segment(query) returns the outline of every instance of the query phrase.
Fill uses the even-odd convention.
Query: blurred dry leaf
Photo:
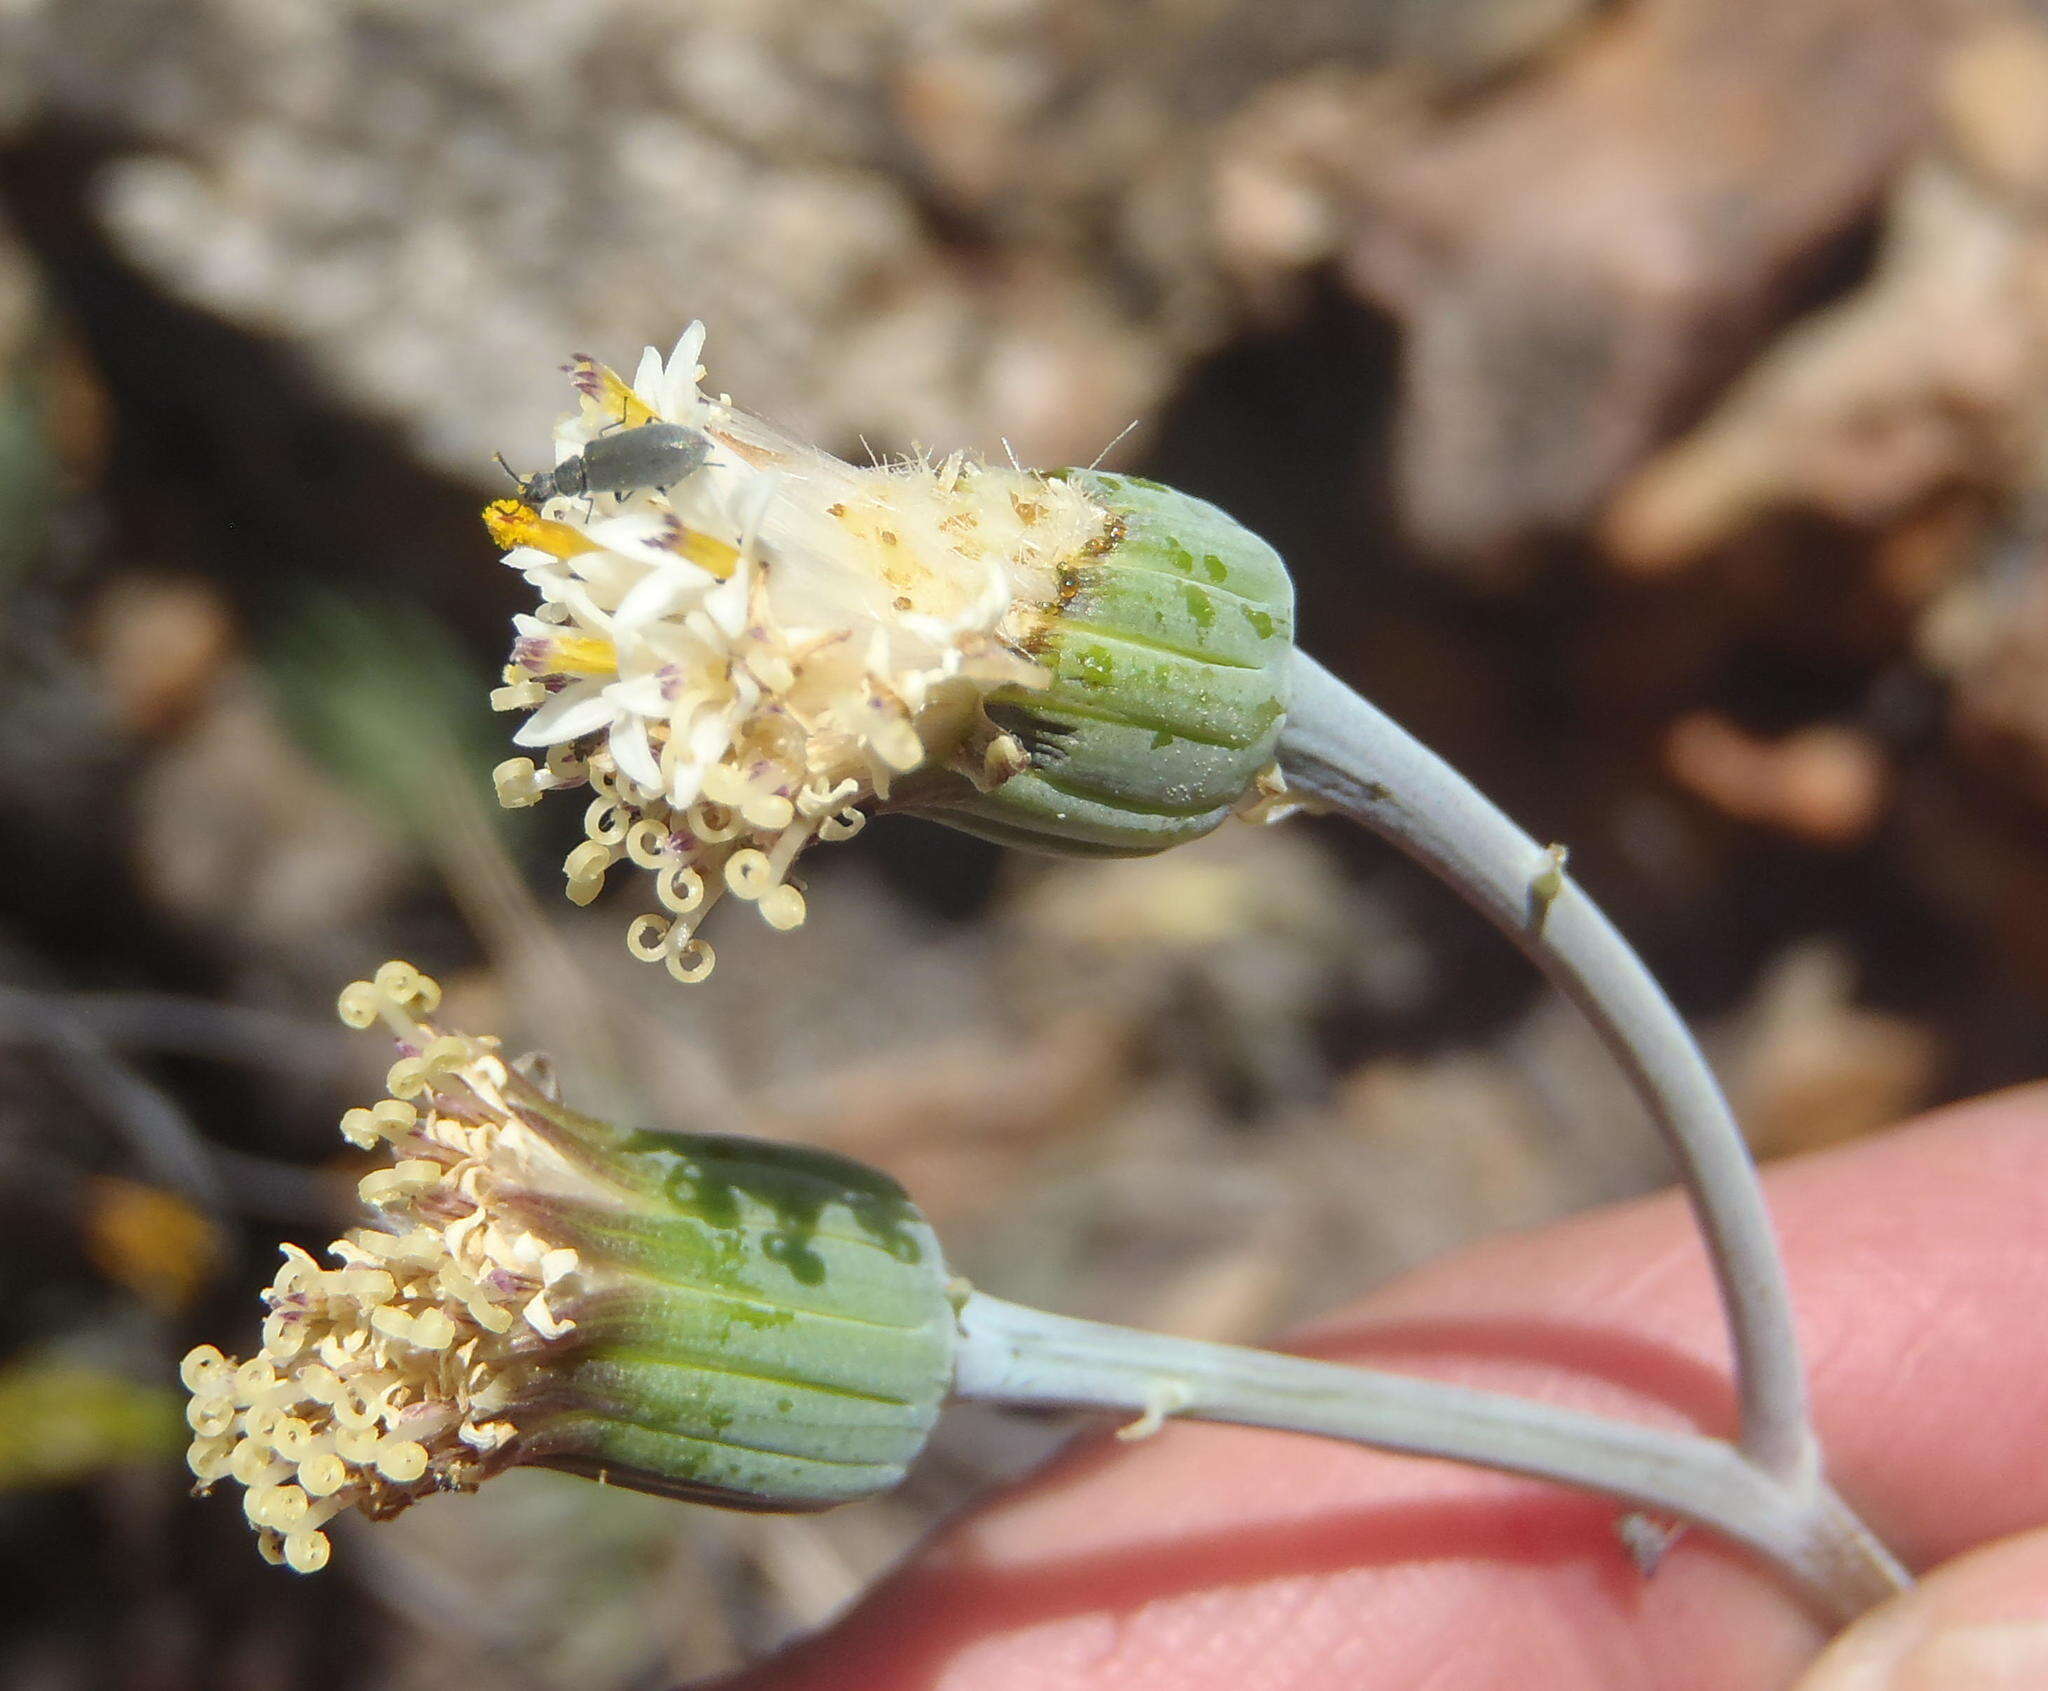
[[[1360,148],[1350,160],[1357,215],[1347,263],[1357,286],[1401,317],[1405,331],[1400,481],[1405,519],[1423,544],[1476,558],[1522,538],[1580,527],[1611,488],[1767,331],[1819,254],[1866,215],[1919,130],[1928,99],[1931,9],[1917,0],[1647,0],[1612,11],[1578,48],[1390,156]]]
[[[1759,1156],[1779,1156],[1817,1149],[1889,1126],[1924,1106],[1931,1096],[1942,1053],[1939,1043],[1927,1029],[1905,1018],[1856,1005],[1851,961],[1838,945],[1817,941],[1791,948],[1774,962],[1729,1033],[1737,1054],[1729,1076],[1730,1097]]]
[[[2029,570],[1999,591],[1995,586],[1979,586],[1972,605],[1954,607],[1952,615],[1972,611],[1976,628],[1966,642],[1954,628],[1949,631],[1950,655],[1956,660],[1953,730],[1956,747],[1970,764],[1996,777],[2001,787],[2018,793],[2036,810],[2048,813],[2048,543],[2037,541]]]
[[[1084,1004],[1163,1036],[1171,1049],[1231,1084],[1246,1082],[1264,1099],[1300,1099],[1320,1093],[1328,1077],[1309,1033],[1335,988],[1362,978],[1369,998],[1399,1000],[1422,966],[1410,938],[1393,931],[1344,881],[1317,840],[1300,829],[1229,824],[1212,836],[1169,853],[1133,861],[1042,863],[1019,875],[1007,922],[1020,1000],[1035,1015]]]
[[[1812,845],[1840,849],[1862,842],[1878,824],[1889,798],[1890,774],[1881,748],[1867,735],[1846,727],[1825,725],[1803,728],[1773,740],[1761,739],[1715,713],[1699,712],[1682,717],[1667,733],[1664,746],[1665,767],[1680,786],[1735,820],[1773,828]]]
[[[1877,267],[1867,284],[1847,300],[1792,330],[1734,386],[1704,424],[1648,467],[1619,498],[1606,523],[1608,541],[1622,563],[1641,570],[1668,568],[1730,543],[1750,523],[1784,509],[1813,509],[1858,526],[1886,524],[1953,484],[2012,485],[2032,475],[2048,421],[2048,152],[2039,151],[2048,103],[2048,28],[2038,19],[1996,6],[1947,55],[1940,84],[1938,140],[1891,194]]]
[[[905,1184],[928,1215],[943,1227],[1002,1200],[1023,1162],[1042,1153],[1048,1143],[1085,1129],[1127,1083],[1128,1028],[1114,1019],[1079,1013],[1060,1017],[1027,1034],[997,1031],[944,1044],[904,1047],[817,1077],[768,1089],[751,1100],[752,1130],[832,1148],[885,1168]]]
[[[164,1315],[179,1313],[211,1282],[224,1255],[224,1243],[216,1227],[186,1200],[166,1190],[119,1177],[95,1176],[86,1187],[84,1224],[88,1254],[101,1273]]]
[[[139,13],[127,0],[18,1],[0,12],[0,119],[119,132],[134,147],[100,175],[100,214],[127,256],[175,293],[255,333],[279,335],[364,411],[403,418],[427,461],[480,477],[510,418],[534,429],[561,404],[552,366],[578,346],[618,359],[704,315],[727,350],[713,377],[800,433],[835,443],[935,441],[994,450],[1007,435],[1029,462],[1084,461],[1228,334],[1231,312],[1208,215],[1210,170],[1220,126],[1259,88],[1325,62],[1397,69],[1450,88],[1502,75],[1596,8],[1596,0],[1295,0],[1253,7],[1173,0],[1109,9],[1061,0],[902,6],[894,0],[759,0],[682,8],[650,0],[563,7],[537,0],[247,5],[240,0],[163,0]]]
[[[268,695],[244,669],[219,680],[209,708],[148,765],[135,786],[133,852],[138,876],[160,909],[189,927],[259,951],[303,948],[315,937],[346,945],[345,930],[360,929],[390,896],[406,867],[397,841],[373,813],[314,766],[283,731]],[[346,979],[345,966],[328,971]]]
[[[84,637],[98,685],[118,724],[129,733],[149,739],[176,730],[204,709],[214,687],[231,673],[239,638],[221,589],[205,580],[128,574],[109,582],[94,599]]]

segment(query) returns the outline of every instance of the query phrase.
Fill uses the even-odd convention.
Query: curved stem
[[[1786,1280],[1753,1163],[1722,1094],[1686,1027],[1644,965],[1595,904],[1562,874],[1562,858],[1522,832],[1456,771],[1312,659],[1295,654],[1289,711],[1277,754],[1290,791],[1365,824],[1445,880],[1497,924],[1584,1012],[1648,1106],[1676,1159],[1710,1251],[1730,1327],[1739,1401],[1741,1449],[1757,1466],[1789,1485],[1809,1483],[1819,1470]]]
[[[1267,1352],[1179,1339],[1050,1314],[974,1293],[961,1305],[954,1395],[994,1402],[1128,1410],[1139,1415],[1138,1434],[1176,1416],[1317,1434],[1410,1454],[1454,1459],[1593,1490],[1653,1512],[1706,1527],[1752,1549],[1830,1618],[1844,1622],[1908,1584],[1904,1571],[1815,1477],[1796,1487],[1765,1473],[1720,1439],[1637,1426],[1505,1395]]]

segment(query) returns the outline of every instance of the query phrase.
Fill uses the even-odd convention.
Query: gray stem
[[[1175,1338],[1049,1314],[973,1292],[961,1305],[954,1396],[1003,1403],[1124,1410],[1144,1418],[1139,1431],[1175,1416],[1318,1434],[1404,1453],[1454,1459],[1593,1490],[1641,1508],[1708,1528],[1751,1549],[1830,1618],[1842,1623],[1908,1584],[1905,1572],[1812,1473],[1795,1485],[1767,1475],[1722,1440],[1628,1424],[1505,1395],[1261,1351]]]
[[[1723,1096],[1688,1030],[1641,961],[1596,905],[1563,874],[1561,859],[1522,832],[1455,770],[1315,661],[1297,653],[1278,761],[1291,791],[1363,823],[1445,880],[1500,927],[1584,1012],[1643,1098],[1672,1150],[1707,1242],[1730,1325],[1739,1403],[1741,1449],[1757,1466],[1789,1485],[1807,1483],[1819,1470],[1799,1351],[1783,1269],[1753,1163]]]

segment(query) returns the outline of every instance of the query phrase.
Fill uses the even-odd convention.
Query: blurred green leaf
[[[307,594],[265,649],[264,664],[289,727],[314,756],[422,844],[435,843],[457,783],[464,803],[491,791],[490,771],[504,755],[504,740],[486,703],[492,678],[486,677],[440,622],[419,604],[399,599],[367,601],[332,591]]]
[[[186,1440],[178,1393],[73,1362],[32,1358],[0,1370],[0,1491],[67,1485],[124,1463],[162,1460],[175,1453]]]

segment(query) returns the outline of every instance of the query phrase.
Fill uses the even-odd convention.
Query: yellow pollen
[[[602,413],[607,422],[630,428],[640,426],[657,420],[655,412],[609,367],[586,360],[579,360],[579,376],[586,373],[595,378],[600,390],[596,396],[586,396]]]
[[[673,543],[671,548],[719,580],[729,579],[737,567],[741,555],[739,549],[711,535],[695,530],[685,529]]]
[[[506,499],[492,502],[483,512],[483,520],[495,543],[504,550],[527,547],[542,551],[563,560],[597,549],[595,543],[571,525],[546,519],[531,507],[517,500]]]
[[[612,642],[602,637],[583,633],[563,633],[547,637],[542,646],[540,667],[546,672],[590,676],[612,675],[617,671],[617,651]]]

